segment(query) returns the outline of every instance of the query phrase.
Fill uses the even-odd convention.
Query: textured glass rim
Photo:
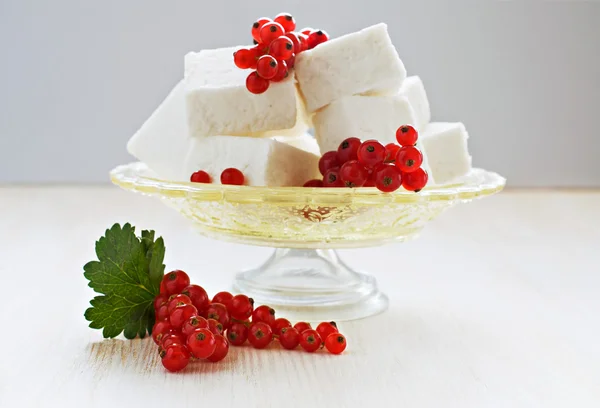
[[[149,168],[143,162],[133,162],[128,164],[118,166],[110,172],[111,181],[122,188],[150,195],[158,195],[165,198],[191,198],[206,201],[217,201],[224,200],[236,203],[271,202],[279,204],[304,202],[309,203],[318,203],[326,205],[350,203],[368,205],[391,203],[410,203],[426,201],[441,201],[468,200],[497,193],[505,187],[506,179],[496,173],[473,167],[470,173],[451,184],[427,187],[418,193],[411,192],[401,189],[392,193],[384,193],[374,188],[322,188],[237,186],[214,184],[209,184],[164,180],[147,175]]]

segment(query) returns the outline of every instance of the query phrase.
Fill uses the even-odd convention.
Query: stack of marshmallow
[[[467,147],[467,133],[462,123],[430,123],[429,103],[421,80],[415,76],[407,78],[405,69],[389,37],[386,24],[379,24],[363,30],[331,40],[297,56],[294,70],[286,80],[272,84],[265,93],[258,95],[250,93],[245,86],[246,71],[234,66],[232,54],[238,47],[189,53],[185,58],[185,73],[183,79],[128,143],[129,152],[145,163],[161,178],[187,181],[193,172],[204,169],[217,184],[224,168],[235,167],[243,171],[248,185],[267,186],[300,186],[310,179],[320,177],[318,170],[319,153],[337,149],[340,142],[349,137],[379,140],[383,145],[395,141],[396,128],[411,123],[419,132],[419,146],[425,155],[424,168],[430,173],[429,184],[447,183],[467,173],[472,166]],[[307,131],[314,126],[315,138]]]

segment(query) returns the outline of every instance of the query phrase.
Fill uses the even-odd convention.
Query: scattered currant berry
[[[281,36],[272,41],[270,45],[270,55],[278,60],[286,60],[294,55],[294,43],[289,37],[285,36]],[[271,77],[275,75],[273,74]]]
[[[241,323],[233,323],[229,329],[227,329],[227,337],[230,343],[235,346],[239,346],[243,345],[246,341],[248,337],[248,327]]]
[[[252,298],[250,298],[242,294],[238,294],[240,295],[233,296],[227,307],[229,313],[231,318],[239,320],[246,320],[252,315],[254,302]]]
[[[198,329],[202,328],[207,329],[209,328],[209,324],[207,320],[200,316],[192,316],[186,321],[184,323],[181,329],[182,335],[189,336],[193,332]]]
[[[285,61],[288,68],[289,69],[294,68],[295,64],[295,54],[292,54],[292,56],[286,60]]]
[[[181,293],[189,297],[192,301],[192,305],[196,307],[200,314],[204,313],[208,307],[210,302],[207,292],[200,286],[192,284],[183,289]]]
[[[398,128],[396,132],[396,138],[398,142],[401,146],[413,146],[417,143],[418,137],[418,133],[414,127],[409,125],[403,125]]]
[[[409,173],[414,171],[421,167],[423,159],[423,156],[419,149],[413,146],[405,146],[400,148],[397,154],[395,164],[403,173]]]
[[[235,168],[226,168],[222,173],[220,178],[222,184],[235,185],[243,185],[245,181],[245,177],[241,171]]]
[[[338,333],[338,331],[336,323],[332,321],[333,322],[323,322],[318,325],[316,329],[317,332],[322,340],[327,339],[328,336],[332,333]]]
[[[213,362],[217,362],[223,360],[227,356],[229,349],[229,344],[225,338],[220,334],[215,336],[215,340],[216,344],[214,352],[207,359],[208,361]]]
[[[229,309],[230,303],[233,298],[233,296],[230,292],[224,291],[216,293],[211,301],[211,303],[218,303],[222,304],[228,309]]]
[[[398,189],[402,184],[402,174],[396,166],[392,165],[385,165],[378,170],[375,176],[375,185],[380,191],[385,192],[392,192]]]
[[[273,337],[273,333],[271,328],[266,322],[261,321],[251,323],[248,333],[248,340],[254,348],[261,349],[267,347],[270,343]]]
[[[289,350],[294,349],[299,345],[300,337],[298,330],[293,327],[284,327],[281,331],[279,338],[279,342],[284,348]]]
[[[156,321],[168,321],[169,319],[169,315],[168,306],[165,302],[156,312]]]
[[[319,187],[323,187],[323,181],[320,179],[313,179],[308,181],[302,186],[305,187],[313,187],[311,188]]]
[[[329,36],[326,31],[321,30],[317,30],[319,31],[314,31],[309,34],[308,39],[308,49],[312,49],[316,47],[318,45],[329,40]]]
[[[226,306],[220,303],[211,303],[207,310],[207,316],[209,320],[213,319],[217,321],[222,324],[224,328],[229,327],[230,321],[230,317],[227,311]]]
[[[259,322],[263,322],[272,327],[276,319],[275,316],[275,310],[266,305],[262,305],[255,309],[252,314],[252,322],[254,323]]]
[[[418,192],[423,189],[426,185],[428,180],[428,173],[424,169],[420,168],[410,173],[404,173],[402,177],[402,185],[406,190],[411,191]]]
[[[258,59],[256,71],[259,76],[265,79],[272,79],[278,72],[278,63],[277,59],[273,56],[269,55],[263,55]]]
[[[330,151],[323,154],[319,161],[319,171],[323,176],[329,169],[340,166],[338,159],[338,155],[337,151]]]
[[[285,32],[289,32],[294,31],[296,27],[296,23],[294,18],[293,17],[293,16],[288,13],[279,13],[274,19],[274,21],[280,24],[281,24],[285,31]]]
[[[170,297],[166,294],[160,294],[154,298],[154,308],[156,312],[160,307],[161,306],[166,303],[169,298]]]
[[[188,364],[190,360],[190,353],[188,349],[185,345],[179,344],[173,344],[165,349],[161,350],[160,355],[162,364],[168,371],[175,372],[183,370]]]
[[[234,58],[234,63],[238,68],[243,69],[250,69],[255,61],[255,55],[256,55],[254,51],[250,49],[243,48],[234,52],[233,56]],[[204,180],[199,182],[205,182]]]
[[[308,27],[306,27],[300,30],[301,35],[302,34],[306,35],[306,36],[310,35],[313,31],[317,31],[315,29]]]
[[[396,159],[397,154],[400,148],[400,146],[394,143],[390,143],[385,146],[386,156],[384,163],[394,163]]]
[[[277,318],[274,322],[272,326],[273,331],[275,335],[280,335],[283,328],[288,328],[292,327],[291,322],[288,320],[284,318]]]
[[[341,165],[349,161],[358,159],[357,153],[361,143],[360,139],[353,137],[344,140],[339,146],[337,152],[338,163]]]
[[[347,344],[345,336],[340,333],[330,333],[325,340],[325,346],[330,353],[334,354],[338,354],[342,353],[345,349]]]
[[[301,33],[297,33],[300,43],[300,52],[306,51],[308,48],[308,35]]]
[[[300,334],[299,343],[304,350],[308,352],[313,352],[319,349],[322,343],[321,339],[316,331],[312,329],[309,329],[304,331]]]
[[[304,322],[298,322],[293,326],[300,334],[304,331],[307,330],[312,329],[312,325],[311,327],[310,323]]]
[[[209,326],[209,329],[213,334],[218,335],[216,334],[220,335],[224,333],[224,328],[222,324],[216,320],[210,317],[207,321]]]
[[[201,170],[196,172],[195,172],[191,175],[190,180],[191,182],[202,183],[211,183],[211,178],[209,174],[206,172]]]
[[[266,22],[260,29],[259,33],[260,37],[259,41],[260,43],[269,44],[274,40],[279,37],[284,35],[285,31],[282,25],[278,23],[274,22]]]
[[[271,82],[280,82],[286,79],[289,75],[289,69],[287,65],[286,61],[278,61],[278,71],[276,75],[272,78],[271,77]]]
[[[267,23],[272,22],[273,21],[269,18],[264,17],[257,19],[257,21],[253,23],[251,33],[254,40],[254,41],[259,42],[261,41],[260,36],[260,29]]]
[[[161,341],[161,345],[162,349],[167,349],[170,345],[175,344],[185,345],[185,341],[183,337],[180,333],[170,332],[168,334],[164,335]]]
[[[339,174],[340,170],[337,166],[328,170],[325,174],[323,178],[323,187],[344,187],[345,185],[341,178]]]
[[[208,329],[199,329],[188,336],[187,341],[187,345],[192,355],[197,358],[202,359],[206,359],[212,355],[216,348],[216,342],[215,335]]]
[[[370,175],[364,165],[357,160],[352,160],[343,164],[340,170],[339,174],[342,181],[346,187],[362,187],[365,183]]]
[[[154,325],[152,329],[152,337],[155,343],[159,345],[161,344],[162,339],[165,335],[166,334],[173,329],[173,328],[169,321],[157,321]]]
[[[357,152],[357,157],[360,163],[369,168],[373,168],[384,162],[386,157],[386,148],[382,144],[375,140],[367,140],[361,144]]]
[[[294,32],[288,32],[284,35],[292,41],[294,47],[293,50],[293,54],[297,54],[303,51],[301,42],[300,38],[298,34]]]
[[[257,71],[252,71],[254,72],[250,73],[246,80],[246,87],[251,93],[256,94],[261,94],[267,91],[269,87],[269,81],[265,79],[258,75]]]
[[[183,271],[179,270],[175,270],[164,275],[164,276],[160,285],[164,285],[164,290],[167,295],[178,294],[182,292],[182,290],[190,284],[190,280],[188,275]]]
[[[187,296],[182,294],[178,294],[176,295],[171,295],[168,302],[168,310],[169,314],[177,307],[182,305],[189,304],[191,305],[192,303],[191,299]]]
[[[174,329],[180,329],[186,321],[192,317],[197,315],[197,309],[192,305],[188,304],[184,304],[176,307],[169,315],[169,321]]]

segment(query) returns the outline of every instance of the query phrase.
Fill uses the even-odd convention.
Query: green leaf
[[[115,223],[96,243],[96,254],[99,259],[87,263],[84,267],[84,275],[93,290],[104,295],[96,297],[90,301],[91,307],[85,311],[85,318],[90,322],[90,327],[103,330],[104,337],[109,338],[116,337],[123,331],[125,338],[144,337],[147,331],[149,334],[154,323],[153,300],[158,293],[165,267],[163,263],[165,248],[162,237],[154,241],[154,231],[143,231],[140,239],[135,234],[135,228],[128,224],[121,226]]]

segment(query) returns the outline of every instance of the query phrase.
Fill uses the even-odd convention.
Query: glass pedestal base
[[[334,250],[276,249],[273,255],[260,267],[237,274],[234,281],[234,290],[255,299],[255,305],[266,304],[276,309],[278,315],[296,321],[302,320],[311,321],[340,321],[364,318],[384,311],[388,305],[388,298],[378,290],[376,279],[372,276],[354,271],[345,264]]]

